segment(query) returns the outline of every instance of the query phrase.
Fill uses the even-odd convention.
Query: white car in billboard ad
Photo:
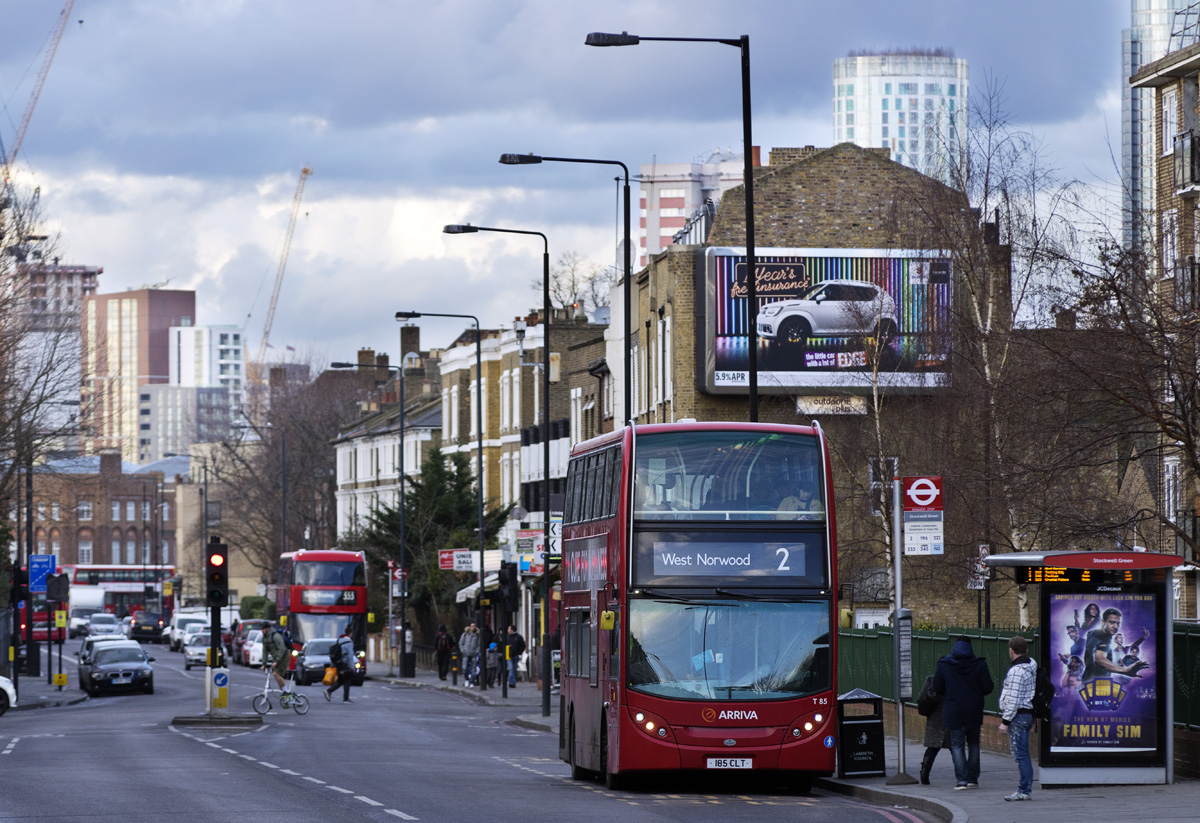
[[[776,344],[805,347],[811,338],[837,336],[877,337],[885,346],[897,336],[898,330],[895,302],[881,287],[870,283],[825,280],[813,284],[796,299],[768,303],[757,316],[758,337]]]
[[[891,389],[922,391],[945,384],[951,321],[951,264],[944,252],[888,249],[759,249],[756,254],[754,311],[749,304],[745,249],[715,247],[704,250],[703,297],[704,390],[714,394],[745,394],[749,385],[749,342],[752,323],[757,336],[757,383],[759,393],[798,395],[865,392],[875,381]]]

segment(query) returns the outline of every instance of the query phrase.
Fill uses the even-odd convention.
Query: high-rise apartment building
[[[92,453],[105,449],[118,449],[124,459],[136,462],[145,443],[140,426],[141,387],[152,384],[166,384],[169,380],[169,336],[171,327],[190,325],[195,317],[195,292],[179,290],[139,289],[119,293],[89,295],[84,302],[80,420],[81,434],[85,450]]]
[[[1189,21],[1186,14],[1179,14],[1195,4],[1195,0],[1130,0],[1131,27],[1122,31],[1122,121],[1123,241],[1127,248],[1148,241],[1153,228],[1150,217],[1154,204],[1153,194],[1155,162],[1162,152],[1155,152],[1155,117],[1154,90],[1125,82],[1143,66],[1166,55],[1169,49],[1177,50],[1197,41],[1195,31],[1188,37],[1176,37],[1172,43],[1172,34],[1176,31],[1183,35]]]
[[[893,160],[949,184],[954,184],[965,166],[969,81],[967,60],[955,57],[950,50],[938,49],[856,53],[833,61],[833,118],[835,143],[848,142],[867,148],[882,147],[889,149]]]
[[[673,244],[673,237],[687,226],[690,220],[703,221],[707,203],[710,210],[710,220],[723,193],[732,187],[741,185],[744,175],[744,154],[718,150],[711,153],[706,159],[691,163],[645,164],[641,166],[640,238],[637,253],[637,268],[645,267],[650,257]],[[688,242],[704,242],[700,239]]]
[[[138,444],[138,462],[143,465],[155,462],[170,454],[186,454],[193,444],[221,441],[229,436],[233,422],[229,389],[221,387],[203,387],[153,384],[142,386],[139,392]]]
[[[222,387],[228,390],[230,408],[236,413],[243,406],[246,375],[246,363],[243,328],[232,325],[210,326],[178,326],[170,329],[170,383],[182,386],[206,388]]]

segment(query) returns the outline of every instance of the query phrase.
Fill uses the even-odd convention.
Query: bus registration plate
[[[752,758],[713,758],[707,758],[707,769],[753,769]]]

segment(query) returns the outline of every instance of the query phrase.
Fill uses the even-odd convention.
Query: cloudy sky
[[[1129,0],[1007,0],[1001,3],[930,0],[830,2],[826,0],[606,0],[99,0],[77,0],[19,154],[18,180],[38,188],[64,262],[103,266],[102,293],[157,283],[197,291],[198,323],[244,323],[252,350],[258,345],[301,167],[311,167],[270,340],[278,352],[286,344],[318,362],[351,358],[360,346],[396,353],[395,310],[404,309],[478,314],[486,326],[505,325],[541,300],[529,284],[541,271],[540,240],[504,235],[443,236],[441,226],[458,222],[542,231],[550,237],[552,258],[571,249],[600,264],[615,263],[620,217],[613,167],[560,164],[507,168],[496,161],[504,151],[621,160],[636,174],[643,163],[692,161],[718,148],[741,149],[739,51],[719,44],[645,43],[633,49],[595,49],[582,44],[588,31],[626,31],[645,36],[751,38],[754,142],[764,148],[831,144],[832,61],[853,50],[941,46],[968,60],[973,93],[990,79],[1002,85],[1011,119],[1042,137],[1050,161],[1069,177],[1111,186],[1120,152],[1120,31],[1129,25]],[[0,52],[0,138],[10,146],[32,91],[63,0],[0,0],[6,46]],[[450,321],[424,321],[423,345],[446,345],[461,328]]]

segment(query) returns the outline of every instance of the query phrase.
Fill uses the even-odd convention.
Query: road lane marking
[[[275,769],[279,769],[280,767],[271,763],[264,761],[260,761],[260,765],[268,768]]]
[[[320,780],[316,778],[310,776],[306,776],[302,779],[321,785],[325,785],[325,781]]]
[[[238,755],[240,758],[245,759],[249,761],[255,762],[257,759],[251,756],[242,754],[243,755]]]
[[[342,793],[349,794],[353,794],[352,790],[345,789],[337,786],[331,785],[327,785],[327,788]]]
[[[355,795],[355,799],[365,803],[369,805],[378,807],[385,805],[372,799],[364,796]]]
[[[300,773],[292,770],[286,769],[280,769],[281,773],[299,777]]]
[[[234,754],[238,754],[239,753],[235,750],[228,748],[224,748],[223,746],[222,750],[228,753]]]
[[[395,816],[402,819],[409,820],[418,820],[419,818],[411,816],[397,810],[393,809],[384,809],[385,813]]]

